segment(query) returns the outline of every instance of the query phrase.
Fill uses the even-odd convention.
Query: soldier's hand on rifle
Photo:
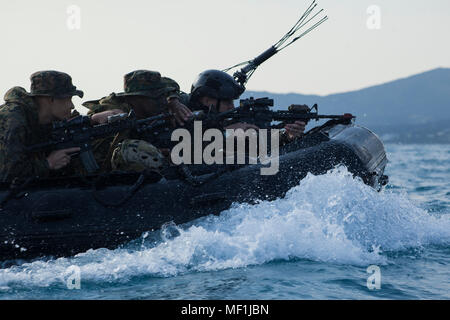
[[[306,126],[305,122],[299,121],[294,122],[296,123],[290,124],[286,124],[286,126],[284,128],[286,129],[286,133],[289,140],[294,140],[294,139],[302,136],[305,130],[305,126]]]
[[[193,116],[193,115],[190,109],[179,101],[177,98],[171,98],[168,102],[168,108],[169,112],[173,115],[176,121],[179,125],[184,125],[185,122],[189,120],[189,118]]]
[[[109,110],[98,113],[91,116],[91,123],[94,124],[103,124],[108,122],[108,117],[111,116],[124,113],[125,112],[119,109],[112,109],[114,110]]]
[[[50,170],[58,170],[66,166],[70,163],[71,159],[71,155],[81,150],[77,147],[73,148],[63,149],[51,152],[50,154],[47,158],[47,160]]]

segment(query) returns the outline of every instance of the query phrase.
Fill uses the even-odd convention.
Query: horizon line
[[[266,90],[246,90],[247,93],[248,91],[255,92],[265,92],[273,94],[281,95],[285,95],[294,94],[308,96],[317,96],[322,98],[331,96],[336,95],[343,94],[352,93],[364,90],[381,86],[399,81],[405,80],[411,78],[442,69],[450,71],[450,67],[444,67],[440,66],[435,68],[430,69],[417,73],[412,74],[384,82],[366,86],[355,89],[349,89],[351,90],[337,92],[326,94],[304,93],[291,91],[287,92],[274,92]]]

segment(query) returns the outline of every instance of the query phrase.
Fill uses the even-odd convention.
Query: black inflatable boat
[[[178,225],[209,214],[218,214],[234,203],[253,202],[260,199],[267,200],[283,197],[288,190],[297,185],[309,173],[322,174],[341,164],[367,184],[377,189],[387,182],[384,170],[387,162],[384,146],[377,136],[366,128],[354,125],[334,124],[330,124],[313,129],[302,139],[284,146],[280,151],[279,172],[272,176],[260,175],[261,164],[236,167],[219,166],[213,172],[206,173],[186,167],[175,168],[173,173],[163,178],[155,173],[145,175],[120,173],[100,176],[33,181],[19,189],[11,189],[5,185],[0,190],[0,200],[3,199],[0,215],[0,261],[33,258],[44,256],[68,256],[94,248],[113,248],[139,237],[146,231],[159,229],[165,223],[172,221]]]

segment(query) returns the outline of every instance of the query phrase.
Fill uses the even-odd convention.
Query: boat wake
[[[389,253],[432,245],[450,244],[450,215],[433,215],[413,204],[406,195],[390,191],[376,192],[358,179],[354,179],[345,168],[338,168],[325,175],[319,176],[308,175],[299,186],[292,188],[283,199],[272,201],[262,201],[256,204],[238,204],[216,216],[205,217],[183,226],[167,225],[156,233],[146,233],[139,239],[122,248],[114,250],[101,249],[88,251],[74,257],[51,260],[40,260],[0,270],[0,290],[6,290],[17,285],[34,287],[64,286],[70,266],[79,266],[82,281],[93,282],[125,282],[135,276],[163,277],[174,276],[189,272],[214,271],[262,264],[277,260],[305,259],[326,263],[362,266],[389,263]]]

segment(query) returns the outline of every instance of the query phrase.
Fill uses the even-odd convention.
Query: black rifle
[[[318,114],[318,107],[316,103],[311,109],[305,105],[291,105],[288,110],[274,111],[269,108],[273,106],[273,99],[265,98],[256,99],[252,98],[240,100],[240,106],[232,110],[217,114],[215,118],[221,120],[224,127],[234,123],[243,122],[256,125],[260,128],[280,128],[284,127],[285,123],[292,123],[296,121],[301,121],[307,123],[311,120],[328,119],[332,119],[340,121],[345,124],[349,124],[355,117],[351,114],[347,113],[342,115],[322,115]],[[282,123],[272,125],[273,120]]]
[[[110,117],[108,124],[92,125],[90,117],[86,116],[79,116],[73,119],[56,122],[52,125],[52,130],[50,140],[27,147],[27,152],[46,152],[76,147],[80,148],[79,154],[84,167],[88,173],[93,173],[99,169],[92,152],[91,143],[95,140],[108,137],[127,130],[132,130],[138,133],[147,133],[162,127],[168,127],[172,116],[167,114],[162,114],[137,121],[133,110],[128,115],[123,114]]]

